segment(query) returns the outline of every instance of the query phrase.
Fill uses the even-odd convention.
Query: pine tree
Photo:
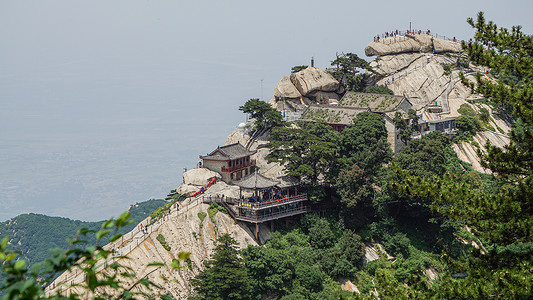
[[[408,194],[433,199],[433,208],[447,217],[471,228],[475,234],[485,240],[485,249],[474,249],[469,257],[461,261],[454,261],[444,254],[444,258],[449,261],[452,271],[461,272],[466,271],[467,277],[460,280],[454,279],[448,274],[442,275],[442,283],[431,292],[433,297],[443,298],[527,298],[532,296],[533,270],[533,188],[532,181],[533,147],[533,103],[531,99],[533,88],[533,37],[521,32],[520,26],[513,27],[511,31],[504,28],[499,28],[492,22],[486,22],[483,13],[479,13],[475,23],[470,17],[467,22],[477,30],[473,40],[463,44],[466,53],[473,63],[489,67],[496,76],[495,82],[478,73],[475,82],[470,82],[462,75],[463,82],[470,85],[472,89],[505,108],[512,108],[514,116],[520,119],[521,126],[515,127],[511,133],[511,143],[503,149],[486,144],[487,154],[482,154],[482,164],[491,170],[498,180],[505,183],[497,193],[490,193],[475,184],[464,174],[445,174],[443,179],[428,180],[399,171],[407,184],[399,189]]]
[[[224,234],[217,240],[218,244],[215,249],[215,253],[211,260],[204,262],[207,268],[190,281],[195,285],[195,290],[201,299],[251,299],[251,282],[238,251],[236,247],[237,243],[229,234]]]

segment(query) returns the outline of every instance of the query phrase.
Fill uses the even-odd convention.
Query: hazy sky
[[[409,26],[460,39],[468,39],[474,33],[465,20],[483,10],[487,18],[502,26],[522,25],[526,33],[531,34],[533,1],[264,1],[72,1],[12,1],[0,0],[0,222],[27,211],[97,221],[122,212],[129,204],[154,198],[164,198],[168,191],[177,187],[184,167],[193,168],[200,154],[205,154],[224,142],[225,138],[245,117],[237,108],[250,98],[271,99],[275,84],[295,65],[308,64],[312,55],[317,67],[327,67],[337,51],[352,52],[364,57],[364,48],[376,34],[396,29],[405,30]]]

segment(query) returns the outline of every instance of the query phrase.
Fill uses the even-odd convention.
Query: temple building
[[[238,142],[236,143],[219,147],[210,153],[204,156],[199,156],[202,161],[202,165],[203,167],[216,172],[222,176],[222,180],[228,183],[238,180],[252,173],[256,163],[255,159],[251,159],[251,155],[253,155],[258,151],[250,151]]]
[[[255,172],[242,179],[233,183],[240,188],[240,198],[234,202],[233,213],[236,220],[243,221],[255,224],[255,234],[257,239],[258,233],[258,224],[261,223],[294,216],[306,213],[310,211],[307,195],[301,192],[300,182],[292,177],[286,176],[275,179],[265,177],[257,172]]]
[[[301,120],[308,121],[322,121],[329,125],[336,131],[342,132],[347,125],[353,124],[353,120],[359,113],[368,112],[379,114],[384,120],[388,135],[387,139],[391,146],[391,150],[398,153],[405,144],[400,140],[398,131],[393,121],[394,116],[398,112],[407,119],[408,113],[412,106],[406,97],[402,96],[352,92],[347,92],[338,103],[328,105],[316,104],[309,105],[302,115]]]

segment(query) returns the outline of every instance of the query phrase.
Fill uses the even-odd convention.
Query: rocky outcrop
[[[192,185],[186,184],[181,184],[176,190],[176,192],[180,195],[189,196],[193,194],[199,190],[199,186]]]
[[[510,143],[510,138],[505,135],[489,131],[478,132],[473,138],[474,143],[471,143],[464,141],[458,144],[451,145],[457,154],[458,158],[462,160],[471,164],[473,169],[479,172],[486,173],[490,173],[490,170],[483,168],[480,163],[480,158],[477,153],[478,147],[482,152],[486,152],[484,145],[488,142],[495,146],[502,148],[506,145]]]
[[[484,108],[488,110],[491,114],[488,124],[502,133],[481,132],[473,139],[482,147],[488,139],[493,144],[503,147],[509,141],[505,136],[511,129],[510,125],[492,112],[492,108],[477,101],[484,98],[480,95],[474,95],[469,87],[465,86],[459,79],[459,72],[463,72],[468,80],[473,80],[476,73],[485,73],[485,71],[473,65],[459,68],[456,63],[461,58],[461,54],[449,53],[445,55],[429,53],[403,53],[399,54],[380,56],[369,64],[379,74],[367,76],[370,81],[377,85],[384,85],[391,89],[395,95],[404,95],[413,104],[413,108],[422,114],[422,119],[430,121],[456,117],[460,116],[459,109],[462,105],[470,105],[467,100],[477,104],[471,106],[474,111]],[[460,159],[471,164],[474,169],[480,172],[489,172],[481,167],[479,158],[476,152],[477,148],[469,143],[463,142],[453,146]],[[458,46],[459,44],[443,40],[433,39],[433,47],[444,47],[436,52]],[[422,45],[427,46],[428,41],[421,34],[417,41]],[[439,109],[435,111],[429,110],[436,103]]]
[[[447,52],[458,53],[463,52],[460,43],[441,39],[424,34],[415,34],[413,35],[399,36],[387,38],[380,41],[374,41],[367,45],[365,49],[365,55],[370,56],[379,56],[406,53],[418,53],[422,52],[426,53],[428,52],[443,53]]]
[[[207,184],[209,180],[213,178],[217,178],[217,180],[222,179],[221,175],[218,173],[205,168],[196,168],[186,171],[183,175],[183,181],[185,185],[203,186]]]
[[[339,83],[332,75],[321,69],[312,67],[310,67],[301,71],[294,73],[290,75],[290,80],[300,93],[301,95],[306,96],[313,92],[317,91],[328,92],[335,92],[339,87]]]
[[[316,103],[325,104],[339,103],[340,99],[339,95],[338,94],[334,92],[329,92],[318,91],[311,93],[310,96],[315,99]]]
[[[462,52],[462,48],[460,43],[446,40],[439,39],[435,38],[433,41],[433,47],[436,53],[438,53],[453,52],[458,53]]]
[[[133,292],[143,291],[153,295],[169,295],[176,299],[187,299],[193,294],[193,287],[191,281],[204,267],[203,261],[210,259],[214,252],[217,238],[226,233],[230,234],[238,243],[238,248],[244,248],[250,245],[258,245],[251,231],[246,225],[236,222],[229,216],[219,211],[213,216],[209,216],[207,212],[209,205],[195,200],[186,205],[183,204],[178,212],[174,211],[163,220],[147,227],[148,233],[139,232],[138,227],[114,243],[104,247],[107,249],[117,251],[122,255],[126,255],[128,259],[112,258],[117,262],[136,273],[136,278],[129,281],[130,289]],[[62,273],[46,291],[53,292],[62,289],[64,295],[73,292],[82,293],[83,288],[79,286],[72,287],[70,286],[84,281],[84,273],[74,270]],[[191,252],[190,261],[182,261],[183,268],[175,271],[171,266],[172,262],[180,252]],[[133,285],[133,282],[145,277],[156,284],[161,288],[153,287],[151,291],[143,290],[143,284]],[[161,234],[169,248],[165,249],[157,238]],[[261,226],[260,231],[264,237],[268,230],[267,226]],[[162,267],[148,266],[155,262],[163,263]],[[206,217],[200,218],[201,212]],[[143,220],[143,224],[147,224],[147,220]]]
[[[393,43],[387,44],[380,42],[372,42],[366,46],[365,51],[365,56],[376,56],[396,54],[405,53],[416,52],[420,52],[421,45],[413,39],[408,39]]]
[[[285,75],[278,83],[274,89],[274,96],[280,98],[280,97],[289,98],[300,98],[301,94],[298,90],[293,84],[290,79],[289,76]]]

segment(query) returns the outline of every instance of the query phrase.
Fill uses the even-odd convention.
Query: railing
[[[295,215],[308,212],[310,211],[310,207],[306,206],[301,206],[301,207],[290,209],[284,211],[272,213],[260,216],[244,216],[240,215],[236,216],[236,220],[245,221],[255,223],[259,223],[277,219]]]
[[[291,203],[305,201],[307,200],[307,195],[305,194],[295,196],[283,198],[266,202],[256,203],[252,203],[244,201],[237,201],[237,206],[241,208],[249,209],[254,210],[261,210],[267,208],[269,208]]]
[[[221,166],[221,172],[230,172],[241,169],[251,166],[255,166],[256,164],[256,160],[254,159],[250,160],[250,161],[243,164],[237,165],[230,167]]]
[[[379,34],[374,37],[374,42],[379,42],[385,44],[390,44],[403,41],[409,39],[409,35],[420,34],[425,34],[437,38],[453,42],[460,43],[460,40],[456,39],[455,37],[451,38],[443,35],[436,34],[426,30],[407,30],[403,31],[395,31],[388,33]]]

